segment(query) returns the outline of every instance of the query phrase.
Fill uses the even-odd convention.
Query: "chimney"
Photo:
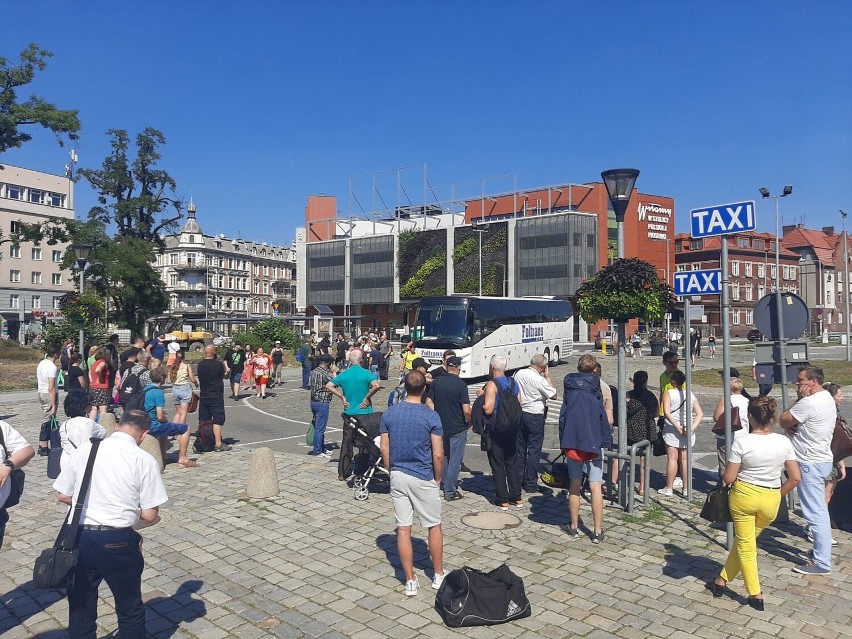
[[[782,237],[787,235],[790,232],[798,228],[802,228],[802,225],[792,224],[788,225],[783,225],[782,228]]]
[[[826,235],[830,237],[834,235],[834,226],[826,226],[822,228],[822,232]]]

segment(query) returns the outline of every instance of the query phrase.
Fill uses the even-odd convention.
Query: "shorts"
[[[243,373],[243,371],[235,371],[237,372],[232,372],[230,379],[231,383],[234,384],[239,384],[241,380]]]
[[[192,398],[192,384],[181,384],[172,386],[172,396],[173,402],[176,406],[190,403]]]
[[[169,437],[181,435],[188,431],[188,425],[186,424],[170,422],[161,422],[159,426],[156,430],[150,430],[148,435],[155,437]]]
[[[89,396],[91,407],[109,406],[111,403],[111,397],[110,399],[109,389],[103,388],[89,388]]]
[[[258,384],[267,384],[269,380],[269,376],[262,376],[260,377],[255,377],[255,383]]]
[[[399,471],[391,471],[390,489],[397,526],[406,527],[412,526],[414,512],[416,512],[422,528],[430,528],[441,524],[441,504],[439,487],[434,480],[423,480]]]
[[[206,421],[212,420],[215,425],[224,425],[225,421],[225,410],[224,397],[210,399],[200,398],[198,411],[199,419],[199,423]]]
[[[581,480],[583,474],[586,474],[590,483],[599,483],[603,482],[603,459],[600,457],[589,462],[581,462],[566,458],[566,464],[570,480],[577,481]]]

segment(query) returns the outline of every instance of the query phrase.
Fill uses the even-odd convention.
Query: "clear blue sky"
[[[675,197],[678,231],[687,231],[690,208],[759,197],[758,186],[776,193],[789,182],[795,194],[780,202],[784,223],[803,220],[811,227],[840,223],[838,208],[852,212],[852,2],[737,2],[625,1],[613,2],[232,2],[208,1],[85,2],[6,0],[0,52],[12,58],[31,40],[56,54],[33,90],[63,108],[78,108],[85,129],[78,146],[81,167],[97,167],[108,151],[106,129],[157,127],[168,137],[162,165],[177,180],[180,195],[194,197],[204,231],[278,243],[292,241],[309,194],[334,194],[343,215],[350,213],[349,177],[425,162],[439,198],[450,199],[449,184],[515,173],[519,188],[598,180],[602,169],[631,165],[641,170],[639,190]],[[0,161],[61,174],[68,157],[47,132],[36,131],[35,141],[0,156]],[[422,199],[422,173],[408,168],[402,178],[412,200]],[[758,203],[759,230],[774,231],[774,204]],[[355,192],[364,208],[372,207],[370,179],[355,179]],[[95,198],[83,183],[77,191],[77,213],[85,215]],[[389,207],[397,203],[394,181],[386,175],[377,182]],[[511,177],[488,182],[489,191],[511,191]],[[460,186],[457,195],[478,195],[479,185]]]

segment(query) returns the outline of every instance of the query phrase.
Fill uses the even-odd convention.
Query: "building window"
[[[52,273],[52,284],[55,285],[61,285],[62,283],[62,275],[58,273],[54,273],[53,275]]]
[[[269,276],[269,265],[267,264],[265,264],[263,268],[264,274],[265,276]]]
[[[31,282],[34,284],[41,284],[42,282],[42,276],[41,272],[34,271],[31,275]]]
[[[758,299],[760,299],[764,296],[765,292],[765,290],[763,286],[761,285],[759,286],[758,287]]]
[[[737,242],[737,246],[741,248],[749,248],[749,239],[747,238],[738,238]]]
[[[744,286],[745,290],[745,300],[748,301],[752,301],[753,297],[753,289],[751,285]]]
[[[739,262],[737,261],[732,261],[731,264],[731,275],[735,276],[739,276]]]
[[[15,309],[19,309],[20,307],[20,296],[17,294],[13,294],[11,295],[10,296],[10,304],[11,308]]]
[[[169,264],[172,265],[177,265],[178,261],[178,255],[175,253],[171,253],[169,256]]]
[[[35,309],[40,309],[41,307],[41,296],[39,295],[36,295],[32,296],[32,308]]]
[[[10,246],[10,257],[13,258],[20,258],[20,246]]]
[[[748,277],[752,277],[753,271],[753,266],[751,262],[745,262],[744,265],[745,276]]]
[[[10,199],[19,200],[23,200],[23,191],[22,187],[15,185],[7,185],[6,197]],[[15,224],[13,221],[13,225]],[[14,225],[13,228],[14,231]]]
[[[765,242],[763,239],[754,239],[753,242],[753,248],[757,250],[764,250]]]
[[[776,264],[775,266],[774,264],[770,266],[770,278],[774,280],[778,279],[777,278],[777,273]]]
[[[731,299],[734,300],[738,301],[740,298],[740,289],[739,285],[733,284],[731,286]]]
[[[753,325],[753,310],[749,309],[745,310],[746,325],[750,326]]]
[[[173,287],[177,286],[178,280],[178,275],[174,273],[170,273],[169,276],[169,284],[172,288]]]
[[[254,266],[254,275],[258,276],[260,272],[259,268],[259,264],[255,263]]]
[[[695,263],[691,264],[691,270],[693,271],[697,271],[701,269],[701,267],[700,263]]]
[[[680,265],[676,265],[676,271],[681,272],[687,271],[686,270],[686,266],[682,264],[678,264]]]
[[[831,306],[832,304],[832,294],[830,290],[827,290],[825,294],[825,305],[827,306]]]
[[[189,235],[189,243],[193,243],[195,242],[194,235]]]
[[[253,291],[255,294],[259,293],[259,284],[256,280],[254,283],[253,290]]]
[[[794,266],[790,266],[790,279],[794,280],[797,278],[797,274],[796,267]]]
[[[55,297],[57,296],[53,297],[53,309],[57,311],[60,307],[61,299],[63,298],[59,297]]]
[[[41,261],[42,259],[42,249],[40,248],[33,248],[32,251],[32,259],[37,261]]]
[[[21,280],[21,271],[19,270],[10,270],[10,281],[16,283],[20,282]]]
[[[52,207],[64,207],[64,196],[60,194],[50,192],[47,196],[47,203]]]
[[[765,264],[759,263],[758,262],[757,269],[757,276],[762,278],[765,277]]]
[[[20,232],[22,228],[22,222],[18,221],[11,221],[10,226],[10,230],[12,234],[15,234]]]
[[[787,280],[791,279],[790,276],[790,266],[785,264],[782,268],[783,272],[783,279]]]
[[[29,196],[28,198],[29,202],[36,203],[40,204],[44,202],[44,192],[40,190],[36,189],[29,189]]]
[[[52,261],[55,263],[60,263],[62,259],[62,255],[61,251],[57,250],[53,250],[52,253]]]
[[[269,292],[269,283],[268,281],[264,281],[263,286],[263,290],[264,294],[268,294]]]
[[[731,313],[731,321],[732,325],[739,325],[740,323],[740,311],[738,310],[733,310]]]
[[[194,253],[187,253],[186,260],[187,265],[194,266],[196,265],[196,254]]]

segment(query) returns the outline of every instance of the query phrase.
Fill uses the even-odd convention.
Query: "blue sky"
[[[689,231],[689,209],[758,197],[760,185],[776,193],[789,182],[795,193],[780,203],[784,223],[804,220],[811,228],[840,223],[838,208],[852,212],[852,56],[848,47],[852,8],[849,2],[632,2],[232,2],[208,1],[86,2],[5,0],[0,52],[12,58],[31,40],[56,54],[33,87],[36,92],[63,108],[78,108],[85,128],[78,146],[81,167],[97,167],[109,150],[105,130],[124,127],[133,135],[148,125],[162,130],[168,140],[162,164],[177,181],[180,195],[194,197],[204,232],[288,244],[303,221],[306,196],[321,193],[337,195],[342,215],[360,211],[350,196],[350,177],[400,167],[405,191],[415,203],[423,198],[423,163],[438,199],[449,199],[455,182],[457,197],[479,194],[481,178],[508,176],[486,181],[488,192],[561,183],[599,180],[603,168],[638,167],[640,191],[675,197],[678,231]],[[33,142],[0,156],[0,161],[61,174],[68,157],[47,132],[37,131]],[[382,206],[368,177],[351,180],[357,200],[365,209]],[[388,207],[396,205],[395,173],[378,176],[376,184]],[[758,203],[758,229],[774,232],[774,203]],[[77,212],[84,215],[95,199],[83,183],[77,189]]]

